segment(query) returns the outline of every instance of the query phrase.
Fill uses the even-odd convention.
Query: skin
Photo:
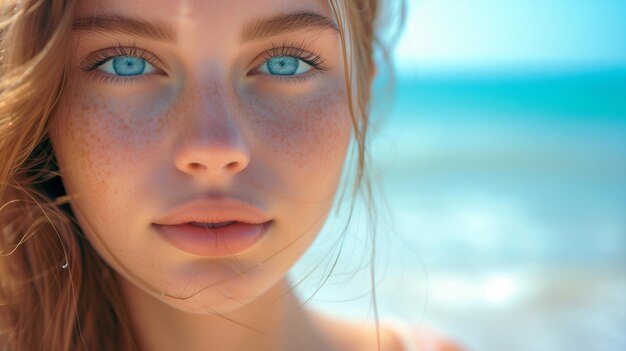
[[[176,30],[177,42],[169,43],[117,33],[73,34],[72,69],[75,77],[52,122],[50,138],[61,170],[66,191],[76,199],[71,206],[84,233],[100,255],[117,272],[139,344],[143,350],[207,350],[207,345],[216,350],[364,350],[377,348],[374,332],[323,318],[302,307],[287,280],[286,273],[316,237],[330,209],[336,193],[352,131],[347,103],[339,35],[334,30],[298,31],[242,45],[239,39],[243,26],[256,19],[306,10],[333,18],[325,1],[255,1],[166,1],[78,0],[74,18],[113,13],[166,23]],[[217,258],[197,257],[171,246],[157,235],[151,224],[175,206],[208,195],[222,195],[246,201],[264,212],[274,221],[263,240],[250,249],[236,255]],[[107,74],[97,69],[89,71],[81,69],[97,51],[120,44],[139,47],[157,58],[155,73],[117,83],[102,78]],[[305,50],[321,55],[329,69],[303,81],[286,81],[254,70],[265,61],[259,54],[286,43],[301,43]],[[383,332],[383,349],[395,349],[393,339]]]

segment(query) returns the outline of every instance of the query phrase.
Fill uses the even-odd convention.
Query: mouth
[[[156,220],[152,225],[166,242],[181,250],[195,255],[206,256],[226,256],[238,254],[249,249],[262,239],[273,221],[265,212],[250,204],[233,198],[214,197],[195,200],[182,205],[164,216]]]
[[[194,222],[174,225],[161,225],[153,224],[159,235],[162,238],[168,243],[178,249],[193,255],[208,257],[219,257],[230,256],[240,254],[250,249],[257,244],[265,237],[267,232],[271,225],[272,221],[256,224],[232,221],[212,223]]]
[[[223,222],[212,223],[200,222],[189,222],[188,224],[199,227],[208,228],[219,228],[238,223],[240,223],[236,221],[227,221]]]

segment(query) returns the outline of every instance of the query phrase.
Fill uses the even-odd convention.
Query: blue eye
[[[292,76],[302,74],[310,71],[313,67],[305,62],[301,59],[293,56],[278,56],[267,59],[267,61],[263,63],[259,69],[260,72],[273,75],[284,76]]]
[[[98,67],[97,69],[112,75],[123,76],[137,76],[156,72],[155,68],[143,58],[132,56],[116,56]]]

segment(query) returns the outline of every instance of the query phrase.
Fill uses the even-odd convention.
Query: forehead
[[[168,22],[175,26],[184,24],[191,21],[198,21],[216,26],[235,25],[255,18],[283,13],[307,11],[315,12],[331,17],[330,9],[326,0],[79,0],[76,4],[74,17],[92,16],[104,13],[112,13],[122,15],[130,15]]]

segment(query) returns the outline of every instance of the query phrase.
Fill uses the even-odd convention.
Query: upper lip
[[[158,225],[177,225],[192,222],[198,222],[213,223],[234,221],[252,224],[261,224],[269,221],[270,219],[264,212],[250,204],[233,198],[219,197],[213,197],[194,200],[177,207],[172,211],[162,217],[157,219],[154,223]]]

